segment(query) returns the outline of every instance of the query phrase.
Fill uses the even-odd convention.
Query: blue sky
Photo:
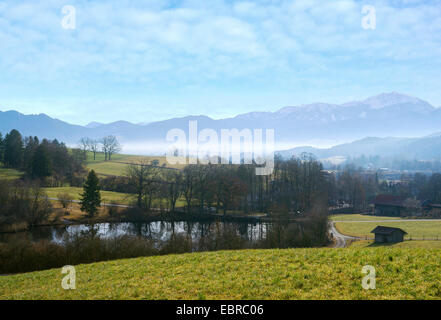
[[[397,91],[419,97],[436,106],[441,106],[441,1],[355,1],[351,0],[241,1],[224,0],[194,1],[87,1],[63,0],[30,1],[4,0],[0,3],[0,111],[14,109],[24,113],[43,113],[72,123],[85,124],[91,121],[108,122],[119,120],[147,122],[192,114],[204,114],[217,119],[251,111],[274,111],[282,107],[322,101],[336,103],[362,99],[383,92]],[[62,7],[70,4],[76,9],[75,30],[62,28]],[[372,5],[376,11],[376,29],[362,29],[363,5]]]

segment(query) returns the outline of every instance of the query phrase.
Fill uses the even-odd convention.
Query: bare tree
[[[171,213],[174,213],[176,205],[177,200],[180,198],[183,192],[183,176],[181,172],[179,171],[168,171],[166,174],[166,195],[170,203],[170,209]]]
[[[64,209],[69,209],[72,204],[74,199],[73,196],[66,192],[62,193],[60,193],[57,195],[57,199]]]
[[[96,155],[99,150],[100,144],[100,142],[98,140],[94,139],[90,139],[89,144],[90,149],[93,153],[94,160],[96,160]]]
[[[79,143],[78,143],[80,148],[84,153],[84,158],[87,158],[87,151],[91,150],[90,149],[90,139],[86,137],[84,137],[80,139]]]
[[[27,222],[30,229],[34,227],[45,220],[49,216],[53,209],[51,203],[48,199],[47,194],[38,186],[32,186],[29,191],[30,193],[29,204],[29,208],[26,212],[25,217],[26,222]]]
[[[185,167],[183,171],[183,194],[185,198],[186,204],[187,213],[191,213],[192,202],[195,194],[196,174],[196,166],[194,165],[190,165],[186,167]]]
[[[146,162],[140,162],[136,164],[132,164],[128,165],[126,174],[129,179],[129,183],[135,190],[137,197],[137,206],[141,208],[145,208],[150,209],[155,192],[159,190],[158,186],[159,182],[159,170]]]
[[[105,137],[101,140],[101,142],[103,151],[105,154],[105,161],[109,160],[110,162],[112,155],[121,151],[121,147],[116,137],[112,135],[109,136]]]
[[[421,208],[422,210],[421,203],[421,202],[415,198],[407,198],[404,202],[403,204],[405,209],[405,214],[410,216],[414,215],[415,216],[419,216],[421,213]]]

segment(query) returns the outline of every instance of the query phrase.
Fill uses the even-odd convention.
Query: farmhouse
[[[441,209],[441,204],[433,203],[433,202],[429,200],[426,200],[422,202],[421,206],[424,210],[429,211],[435,209]]]
[[[374,215],[381,216],[400,216],[401,212],[404,207],[404,203],[406,199],[405,197],[390,195],[384,194],[380,194],[373,200],[374,208]]]
[[[401,229],[399,228],[380,226],[378,226],[373,230],[370,232],[375,234],[375,243],[390,243],[403,242],[404,238],[404,237],[407,233]]]

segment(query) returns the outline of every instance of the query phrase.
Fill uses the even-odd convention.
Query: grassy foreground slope
[[[149,257],[76,266],[77,282],[77,289],[66,291],[61,288],[62,274],[60,269],[10,276],[0,277],[0,298],[5,299],[441,299],[441,274],[438,269],[441,264],[441,250],[431,249],[372,248],[338,249],[322,248],[317,249],[259,250],[229,251]],[[365,276],[361,271],[364,265],[372,265],[377,269],[376,289],[367,291],[361,288],[361,280]]]
[[[383,246],[399,248],[441,248],[441,241],[434,241],[426,240],[422,241],[414,240],[401,242],[397,243],[375,244],[373,240],[362,240],[360,241],[356,241],[351,243],[351,247],[363,248],[366,247],[378,247]]]

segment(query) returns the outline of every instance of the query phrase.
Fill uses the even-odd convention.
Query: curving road
[[[335,227],[335,222],[329,222],[329,232],[333,239],[335,239],[334,249],[335,248],[342,248],[346,247],[347,243],[347,241],[352,240],[356,240],[360,238],[354,237],[353,237],[341,234]]]

